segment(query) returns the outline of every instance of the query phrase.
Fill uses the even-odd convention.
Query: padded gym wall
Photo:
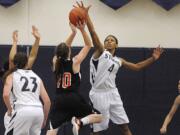
[[[165,117],[169,110],[175,98],[178,94],[177,87],[178,80],[180,79],[180,64],[179,60],[180,56],[180,49],[165,49],[165,51],[161,58],[149,67],[141,71],[137,72],[131,71],[122,67],[119,71],[117,75],[116,83],[118,88],[126,110],[130,120],[130,127],[132,131],[133,135],[159,135],[159,130]],[[41,46],[39,49],[38,56],[33,69],[42,79],[48,92],[52,100],[55,87],[54,77],[51,69],[51,60],[53,56],[54,51],[54,47],[50,46]],[[151,56],[152,49],[144,48],[117,48],[117,55],[129,61],[134,62],[138,62],[147,58]],[[91,87],[89,81],[89,61],[93,51],[93,48],[90,53],[81,66],[82,79],[81,86],[81,94],[88,100],[88,94]],[[179,110],[175,116],[169,127],[168,135],[180,134],[180,120],[179,122],[180,116]],[[0,86],[1,91],[0,96],[0,135],[3,135],[4,129],[3,124],[3,120],[4,114],[6,110],[2,98],[2,82]],[[0,46],[0,57],[1,63],[7,59],[10,50],[10,46]],[[112,126],[110,123],[110,128],[104,135],[119,135],[120,129],[116,126]],[[60,130],[61,134],[66,135],[72,135],[71,131],[71,127],[68,123]],[[80,135],[84,134],[88,134],[90,132],[90,128],[88,126],[80,131]],[[76,54],[80,51],[81,47],[72,47],[72,53]],[[26,52],[28,50],[26,46],[19,46],[18,50]],[[45,130],[43,130],[42,135],[45,135]]]

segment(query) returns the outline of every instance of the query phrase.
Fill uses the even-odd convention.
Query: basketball
[[[72,9],[69,14],[69,19],[72,24],[76,26],[79,21],[83,23],[85,20],[86,22],[87,16],[87,15],[86,11],[81,8],[76,7]]]

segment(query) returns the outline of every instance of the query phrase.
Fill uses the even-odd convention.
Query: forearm
[[[73,40],[76,34],[75,32],[72,32],[69,36],[67,40],[65,42],[68,47],[71,47]]]
[[[40,40],[40,38],[36,38],[31,50],[30,55],[30,57],[35,57],[36,59],[38,52]]]
[[[28,67],[26,68],[32,68],[33,65],[37,57],[39,46],[40,40],[41,39],[37,38],[34,43],[31,50],[30,54],[28,58]]]
[[[11,104],[9,98],[9,96],[3,96],[4,102],[6,106],[6,107],[8,110],[12,110]]]
[[[95,50],[98,50],[103,51],[103,46],[99,39],[99,38],[96,32],[92,22],[88,14],[87,19],[87,26],[91,36],[93,44],[95,48]]]
[[[153,57],[151,57],[143,61],[136,64],[139,70],[143,69],[143,68],[147,67],[156,61],[155,60]]]
[[[85,45],[89,47],[92,47],[91,41],[86,31],[84,29],[82,30],[81,31],[84,41]]]
[[[87,26],[90,33],[96,32],[95,31],[95,29],[89,15],[87,15]]]
[[[172,119],[173,118],[169,116],[169,115],[167,115],[164,122],[162,126],[163,128],[167,128],[167,127],[171,121]]]
[[[51,102],[50,104],[50,100],[49,102],[44,104],[44,110],[43,108],[44,112],[44,120],[47,120],[50,108]]]
[[[15,41],[14,40],[9,54],[9,69],[13,68],[12,67],[13,60],[15,55],[16,55],[17,51],[17,42]]]

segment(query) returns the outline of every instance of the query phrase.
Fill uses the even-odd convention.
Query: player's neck
[[[107,50],[112,54],[113,57],[115,54],[115,49],[111,50]]]

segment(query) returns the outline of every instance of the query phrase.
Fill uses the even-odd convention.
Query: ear
[[[118,44],[117,45],[116,43],[115,48],[118,48]]]

